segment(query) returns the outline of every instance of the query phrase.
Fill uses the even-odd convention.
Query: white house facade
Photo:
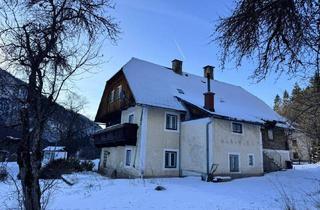
[[[182,176],[191,174],[204,175],[211,173],[215,175],[226,175],[234,177],[261,175],[265,172],[280,169],[286,167],[281,162],[290,160],[285,131],[288,129],[285,120],[259,99],[240,87],[214,80],[213,67],[207,65],[204,69],[204,77],[193,75],[182,71],[182,61],[174,60],[170,68],[133,58],[125,65],[111,78],[107,81],[95,121],[104,124],[105,128],[93,135],[95,145],[101,149],[100,169],[109,176],[120,177],[157,177]],[[288,158],[283,157],[278,160],[279,151],[288,154]],[[276,153],[266,153],[270,150]]]

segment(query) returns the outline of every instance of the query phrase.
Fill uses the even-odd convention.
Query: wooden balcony
[[[124,146],[127,145],[135,146],[137,141],[137,133],[138,125],[136,124],[125,123],[123,124],[116,125],[99,131],[94,134],[93,137],[95,146],[99,148],[106,147]]]

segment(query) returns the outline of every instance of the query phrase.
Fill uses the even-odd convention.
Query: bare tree
[[[108,38],[115,42],[119,31],[118,26],[112,17],[107,15],[107,10],[114,7],[109,0],[1,0],[0,5],[0,49],[3,56],[2,65],[9,71],[14,72],[25,81],[25,93],[21,101],[23,105],[20,111],[20,117],[22,132],[22,140],[18,150],[18,161],[23,194],[23,203],[26,210],[36,210],[41,209],[41,191],[39,183],[39,172],[41,165],[41,157],[40,142],[45,123],[55,110],[53,105],[58,98],[69,79],[73,76],[85,71],[96,63],[101,40]]]
[[[221,59],[223,68],[228,58],[234,59],[239,66],[244,58],[248,58],[257,62],[257,66],[253,71],[252,78],[259,82],[264,79],[272,72],[280,75],[285,74],[293,77],[312,78],[318,78],[317,85],[311,92],[307,90],[297,99],[293,105],[288,106],[287,113],[280,113],[289,118],[290,123],[297,124],[299,129],[309,137],[319,142],[320,126],[319,118],[320,96],[319,80],[320,68],[320,1],[308,0],[237,0],[235,9],[229,17],[221,18],[217,26],[216,31],[217,35],[216,40],[220,43],[223,52]],[[285,97],[283,103],[287,102]]]
[[[75,157],[78,153],[82,147],[86,146],[86,149],[91,150],[98,151],[94,147],[90,148],[89,141],[90,135],[94,132],[99,129],[98,125],[94,126],[92,122],[91,122],[80,114],[81,110],[82,112],[87,102],[84,98],[73,92],[69,92],[63,105],[67,112],[62,113],[55,113],[55,120],[57,124],[53,130],[53,132],[57,132],[60,141],[56,143],[62,146],[65,146],[65,149],[68,153],[68,157]],[[90,151],[87,152],[90,153]]]
[[[237,0],[235,8],[231,16],[225,18],[221,18],[216,30],[218,34],[217,40],[219,41],[223,50],[222,59],[221,57],[223,67],[228,58],[234,58],[239,66],[244,58],[251,58],[258,62],[258,64],[254,71],[253,76],[257,81],[264,80],[270,71],[280,74],[285,73],[291,76],[308,76],[313,75],[315,71],[320,72],[320,2],[311,0]]]

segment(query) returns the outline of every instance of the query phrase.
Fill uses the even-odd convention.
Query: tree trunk
[[[40,127],[36,125],[32,128],[32,132],[30,132],[29,119],[28,109],[21,109],[22,134],[22,138],[18,150],[18,156],[17,160],[19,167],[22,188],[23,194],[23,204],[26,210],[41,210],[41,205],[40,201],[41,197],[41,193],[39,181],[39,173],[41,165],[40,140]]]
[[[24,197],[23,198],[23,203],[26,210],[39,210],[41,209],[40,200],[41,195],[40,194],[40,189],[39,180],[32,169],[33,168],[30,163],[30,159],[25,157],[24,155],[20,156],[25,158],[19,163],[19,165],[22,188]]]

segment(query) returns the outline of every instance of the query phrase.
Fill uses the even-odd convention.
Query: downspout
[[[206,128],[206,167],[207,177],[208,177],[210,169],[209,162],[210,157],[209,140],[209,126],[213,123],[213,119],[212,117],[208,118],[210,119],[208,123],[207,121]]]
[[[147,129],[148,121],[147,123],[148,117],[148,107],[144,106],[142,106],[140,122],[140,157],[139,155],[140,163],[140,175],[142,179],[144,175],[145,165],[145,159],[146,147],[147,133]]]
[[[182,129],[181,124],[182,126],[181,120],[180,118],[179,123],[179,177],[183,176],[182,175],[181,159],[181,135]]]
[[[142,139],[141,137],[142,133],[142,126],[143,116],[143,112],[144,108],[142,107],[141,106],[141,111],[140,118],[138,122],[139,122],[139,126],[140,132],[139,138],[140,140],[139,145],[137,145],[135,149],[133,169],[140,175],[140,178],[143,178],[144,173],[143,173],[144,171],[142,169],[142,164],[140,159],[141,159]],[[139,147],[140,153],[140,158],[138,163],[136,166],[137,155],[138,151],[138,147]],[[138,164],[138,168],[137,166]]]

